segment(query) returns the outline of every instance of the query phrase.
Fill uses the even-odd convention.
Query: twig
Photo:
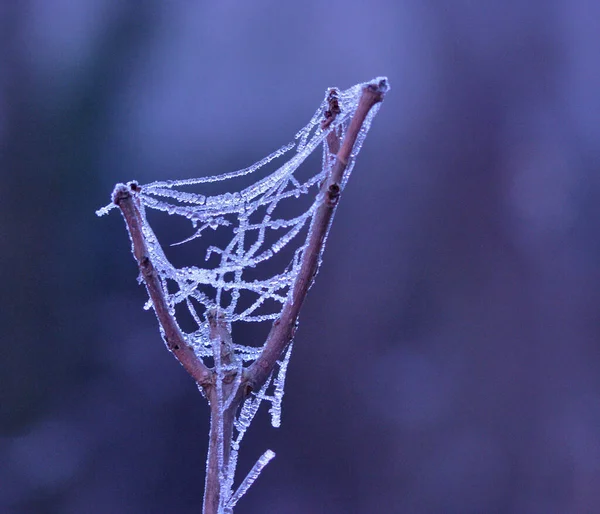
[[[210,408],[211,416],[203,511],[204,514],[218,514],[221,501],[221,482],[223,476],[229,468],[229,462],[235,415],[245,397],[244,388],[240,387],[241,381],[237,375],[242,369],[237,369],[224,371],[220,384],[218,374],[214,376],[218,382],[206,390]],[[235,356],[231,334],[221,313],[216,309],[212,309],[207,312],[207,318],[210,329],[210,338],[213,345],[219,345],[219,359],[221,368],[227,368],[235,364]],[[222,460],[218,455],[220,446],[222,450]],[[218,361],[215,357],[215,369]]]
[[[138,187],[133,181],[130,185],[118,184],[113,193],[113,201],[121,210],[129,232],[133,248],[133,252],[157,317],[163,330],[165,343],[167,347],[197,383],[202,388],[212,385],[213,381],[213,374],[189,346],[169,310],[161,282],[151,260],[142,229],[143,222],[134,195]]]
[[[268,378],[294,336],[300,310],[318,268],[318,264],[330,223],[340,196],[340,186],[344,172],[348,165],[355,142],[368,113],[374,105],[382,101],[388,86],[386,80],[379,83],[367,85],[364,89],[357,108],[348,128],[329,177],[325,180],[321,188],[324,197],[314,216],[310,229],[309,241],[303,256],[302,263],[293,287],[293,298],[284,305],[281,315],[274,323],[260,356],[248,369],[246,380],[248,389],[258,390]]]
[[[324,197],[313,218],[307,246],[304,252],[300,269],[293,286],[292,300],[285,303],[280,317],[275,321],[259,358],[239,376],[240,370],[231,370],[229,365],[235,357],[229,331],[226,324],[217,311],[207,313],[211,340],[219,346],[223,362],[227,370],[219,384],[216,371],[208,368],[187,343],[168,307],[165,291],[151,260],[142,229],[143,222],[136,195],[139,190],[137,183],[118,184],[113,193],[113,202],[121,209],[132,241],[133,252],[164,335],[166,345],[202,389],[210,404],[211,420],[203,510],[204,514],[218,514],[221,501],[220,481],[228,467],[235,416],[241,404],[251,391],[260,389],[273,371],[278,361],[294,337],[299,313],[309,288],[317,271],[319,261],[334,212],[340,196],[342,178],[350,160],[353,147],[363,124],[371,108],[382,100],[388,88],[387,81],[367,85],[363,90],[357,109],[349,125],[344,140],[340,142],[338,133],[332,130],[327,139],[330,152],[337,155],[330,174],[320,187]],[[323,129],[328,128],[340,112],[337,97],[337,91],[332,89],[328,98],[329,108],[321,125]],[[221,443],[223,452],[222,460],[219,455]],[[273,456],[265,454],[268,461]]]
[[[221,494],[221,477],[228,469],[229,459],[231,451],[231,442],[233,435],[233,426],[236,413],[243,400],[242,391],[240,387],[234,392],[235,396],[229,407],[224,410],[222,420],[215,386],[210,389],[209,399],[211,416],[208,454],[207,462],[203,508],[203,514],[219,514],[219,509]],[[223,463],[221,468],[219,461],[220,433],[222,433],[223,455]]]

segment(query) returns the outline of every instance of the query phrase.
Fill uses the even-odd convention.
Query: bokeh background
[[[459,0],[232,1],[2,0],[0,10],[0,512],[8,514],[199,513],[201,508],[207,433],[207,408],[191,380],[162,346],[153,314],[141,310],[145,300],[119,213],[98,220],[93,211],[107,203],[114,183],[135,178],[141,182],[213,174],[245,167],[288,141],[312,114],[328,86],[347,87],[379,75],[388,75],[392,88],[370,132],[337,213],[321,272],[304,308],[289,371],[281,429],[271,429],[265,408],[247,435],[238,471],[243,474],[267,447],[278,454],[238,506],[238,513],[564,514],[600,512],[600,5],[595,0],[549,0],[494,2]]]

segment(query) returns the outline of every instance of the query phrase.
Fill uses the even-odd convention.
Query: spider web
[[[237,371],[236,379],[241,380],[243,364],[258,358],[263,346],[232,344],[234,354],[224,363],[220,345],[211,340],[209,319],[210,313],[217,313],[231,331],[233,324],[269,322],[277,319],[285,303],[292,300],[294,283],[302,263],[314,214],[324,197],[319,187],[327,177],[335,160],[325,139],[334,130],[341,141],[355,112],[364,86],[386,79],[381,77],[366,83],[358,84],[344,91],[330,88],[308,124],[296,133],[295,139],[248,168],[219,175],[183,180],[157,181],[130,189],[138,199],[143,231],[151,261],[162,282],[163,290],[173,317],[177,308],[185,307],[194,321],[195,330],[181,333],[200,359],[213,359],[217,376],[217,396],[221,413],[231,404],[233,397],[225,398],[222,389],[222,380],[228,371]],[[223,440],[220,441],[220,454],[222,512],[229,513],[274,454],[269,450],[260,458],[234,494],[232,486],[240,443],[262,400],[269,400],[272,426],[280,427],[284,380],[292,348],[290,344],[276,371],[258,392],[252,393],[243,405],[234,422],[235,431],[227,470],[223,468]],[[174,245],[187,244],[215,232],[227,231],[226,245],[208,245],[204,250],[204,266],[175,267],[166,255],[147,219],[147,209],[187,218],[192,226],[189,236]],[[380,104],[376,104],[370,111],[359,133],[340,186],[344,188],[352,171],[354,163]],[[255,278],[257,266],[272,260],[286,249],[291,256],[287,264],[263,278]],[[299,172],[301,166],[321,145],[322,149],[322,164],[316,173]],[[231,186],[226,193],[209,195],[187,189],[221,182]],[[321,125],[331,104],[331,98],[336,98],[340,112],[325,129]],[[301,197],[308,199],[307,206],[301,213],[290,216],[286,204],[298,203]],[[257,181],[246,187],[234,186],[248,176],[257,176]],[[100,217],[117,206],[112,203],[96,212]],[[276,169],[265,175],[264,169],[282,161]],[[207,263],[216,256],[218,263],[211,267]],[[149,299],[144,308],[153,308]]]

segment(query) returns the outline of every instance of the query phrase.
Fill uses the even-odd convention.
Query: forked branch
[[[206,311],[216,368],[209,369],[186,340],[177,323],[167,300],[169,295],[163,286],[163,281],[152,262],[143,228],[145,221],[139,193],[141,189],[136,182],[117,185],[113,193],[113,203],[119,207],[124,217],[130,236],[134,255],[169,349],[201,388],[210,404],[211,422],[203,513],[210,514],[228,512],[274,454],[269,451],[264,454],[235,494],[223,490],[223,477],[228,473],[231,448],[234,424],[238,410],[250,392],[260,390],[273,372],[294,337],[300,311],[308,291],[318,270],[319,262],[340,195],[345,172],[354,157],[353,152],[359,135],[372,108],[382,100],[389,87],[386,79],[367,84],[363,89],[358,104],[341,142],[338,127],[329,133],[326,141],[330,155],[335,155],[331,170],[320,186],[319,201],[312,219],[306,244],[296,276],[278,319],[274,322],[260,356],[247,368],[242,368],[241,361],[237,361],[227,322],[217,308]],[[328,129],[340,113],[336,91],[331,89],[328,99],[329,107],[321,124],[321,129]]]

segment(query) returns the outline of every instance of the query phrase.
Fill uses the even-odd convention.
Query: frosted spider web
[[[314,215],[325,196],[318,190],[330,172],[335,159],[325,139],[333,130],[342,141],[366,84],[387,82],[384,77],[343,90],[331,87],[308,124],[296,133],[295,139],[248,168],[219,175],[183,180],[159,181],[128,188],[138,200],[143,232],[151,261],[161,280],[167,303],[174,319],[176,308],[185,307],[195,322],[195,331],[182,332],[187,343],[201,359],[211,358],[215,364],[217,393],[220,412],[224,412],[234,399],[223,396],[222,381],[226,372],[237,371],[235,380],[241,380],[243,365],[258,358],[264,347],[233,344],[234,355],[224,363],[221,354],[221,344],[211,340],[208,316],[216,311],[231,332],[232,324],[269,322],[278,318],[285,303],[292,300],[294,282],[302,264]],[[269,450],[263,454],[235,492],[233,483],[240,443],[261,402],[265,400],[271,403],[270,412],[273,427],[280,427],[284,380],[292,348],[291,343],[277,369],[258,392],[253,392],[243,404],[234,422],[235,430],[227,469],[223,470],[223,441],[221,437],[219,452],[221,475],[221,513],[230,512],[264,467],[275,455]],[[189,243],[215,231],[229,231],[228,243],[220,246],[208,245],[203,256],[205,263],[216,256],[219,263],[211,267],[194,266],[176,267],[169,261],[147,219],[146,210],[154,210],[189,219],[192,229],[190,235],[175,245]],[[380,104],[376,104],[370,111],[358,135],[340,185],[343,190],[352,171],[354,163]],[[294,250],[288,264],[265,278],[248,278],[257,266],[270,260],[285,249]],[[322,164],[316,173],[299,173],[300,166],[320,145],[322,149]],[[315,198],[301,214],[285,217],[287,210],[278,208],[285,203],[297,201],[300,197]],[[226,193],[210,195],[184,190],[190,187],[221,183],[232,184]],[[325,129],[321,125],[331,104],[331,98],[336,98],[340,112]],[[255,183],[243,188],[235,188],[236,180],[251,175],[259,175]],[[275,170],[261,177],[259,173],[276,162],[283,162]],[[117,206],[112,203],[96,212],[100,217]],[[148,300],[144,308],[152,308],[152,301]]]

